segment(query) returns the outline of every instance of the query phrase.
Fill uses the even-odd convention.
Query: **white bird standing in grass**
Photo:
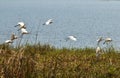
[[[23,28],[26,29],[25,23],[23,22],[18,22],[18,24],[13,27],[15,27],[19,26],[19,27],[18,31]]]
[[[96,57],[100,58],[99,57],[101,52],[101,48],[98,46],[96,49]]]
[[[77,41],[77,38],[73,36],[68,36],[69,37],[65,40],[67,41],[68,40]]]
[[[103,42],[103,38],[101,36],[98,40],[97,38],[97,45],[99,45],[102,40]]]
[[[43,25],[49,25],[53,23],[52,19],[50,19],[46,21]]]
[[[107,43],[105,44],[107,44],[113,41],[112,40],[111,38],[106,38],[103,44]]]

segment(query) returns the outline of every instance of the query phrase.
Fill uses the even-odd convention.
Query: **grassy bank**
[[[20,48],[15,48],[5,45],[0,45],[1,50],[0,51],[0,74],[1,78],[120,78],[120,53],[116,52],[113,48],[106,49],[102,55],[98,58],[96,58],[95,52],[95,48],[82,48],[74,49],[76,48],[70,49],[65,48],[59,49],[55,48],[50,46],[51,45],[39,45],[41,44],[33,45],[28,45],[27,43],[27,45],[19,47]]]

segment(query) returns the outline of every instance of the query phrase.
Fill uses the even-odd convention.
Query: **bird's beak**
[[[20,26],[18,25],[20,24],[13,26],[15,27]]]
[[[66,43],[69,39],[70,38],[65,38]]]
[[[46,23],[42,24],[45,25],[45,24]]]

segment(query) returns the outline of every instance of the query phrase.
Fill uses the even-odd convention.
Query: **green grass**
[[[42,44],[31,45],[27,44],[18,48],[13,48],[12,46],[4,45],[6,44],[1,44],[0,47],[1,48],[0,53],[0,77],[3,78],[120,78],[120,53],[113,48],[112,47],[105,50],[104,52],[105,53],[101,55],[100,58],[96,58],[95,52],[95,48],[70,48],[72,49],[64,48],[60,49],[53,47],[49,45],[40,45]]]

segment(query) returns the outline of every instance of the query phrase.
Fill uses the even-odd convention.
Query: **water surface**
[[[36,33],[36,31],[39,31],[38,42],[42,43],[43,44],[47,43],[53,45],[57,47],[87,47],[85,46],[92,47],[96,47],[96,41],[99,36],[107,37],[111,37],[113,40],[112,44],[116,47],[120,47],[120,30],[119,32],[120,26],[119,20],[120,18],[120,1],[113,1],[93,0],[67,0],[10,0],[12,1],[6,0],[1,0],[0,3],[0,43],[4,43],[4,41],[10,38],[10,34],[14,31],[17,35],[18,33],[15,27],[13,26],[17,24],[17,22],[22,21],[26,23],[27,29],[30,33],[29,35],[24,35],[24,40],[23,38],[22,43],[26,43],[24,42],[28,41],[31,43],[35,43]],[[78,40],[76,42],[72,41],[65,42],[65,38],[70,35],[73,35],[77,37]],[[53,19],[54,23],[48,26],[43,26],[42,24],[49,18]],[[17,42],[13,43],[16,44],[16,43]]]

